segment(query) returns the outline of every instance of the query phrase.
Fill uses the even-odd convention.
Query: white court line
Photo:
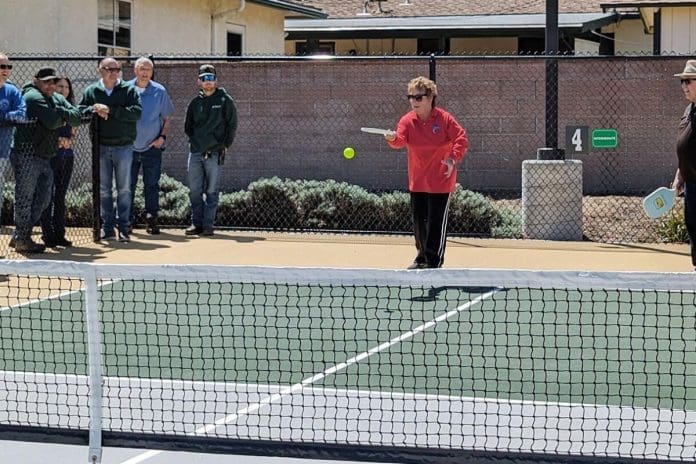
[[[78,293],[84,292],[84,287],[80,288],[81,289],[68,291],[55,295],[51,296],[47,298],[40,298],[34,299],[15,305],[7,306],[0,308],[0,312],[9,311],[13,309],[18,309],[30,305],[47,301],[49,301],[67,296]]]
[[[503,289],[498,288],[480,296],[469,302],[447,312],[417,327],[371,349],[299,382],[283,389],[278,393],[266,397],[260,401],[236,412],[219,419],[212,424],[207,425],[196,430],[195,434],[205,434],[235,420],[239,417],[256,411],[266,405],[276,402],[286,395],[297,392],[305,387],[325,378],[361,361],[394,345],[409,339],[418,334],[486,299],[491,297]],[[120,464],[139,464],[162,453],[162,451],[151,450],[122,462]]]
[[[38,298],[34,299],[15,305],[7,306],[0,308],[0,313],[2,312],[11,310],[34,304],[52,300],[68,296],[70,295],[84,292],[85,290],[84,285],[82,287],[76,290],[65,291],[65,292],[45,298]],[[122,279],[116,279],[112,280],[105,280],[96,287],[100,288],[107,285],[110,285],[121,280]]]

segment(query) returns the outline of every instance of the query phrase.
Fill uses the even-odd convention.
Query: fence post
[[[100,220],[100,158],[99,137],[98,133],[99,125],[99,118],[93,114],[90,126],[92,150],[92,193],[93,211],[92,218],[93,238],[94,242],[100,242],[100,232],[101,227]]]
[[[431,53],[430,55],[429,62],[429,78],[434,82],[436,82],[436,63],[435,54]]]

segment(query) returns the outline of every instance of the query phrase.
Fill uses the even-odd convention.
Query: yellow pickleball
[[[343,151],[343,155],[345,159],[352,159],[355,155],[355,150],[351,147],[346,147]]]

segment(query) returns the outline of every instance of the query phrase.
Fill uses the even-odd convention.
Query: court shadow
[[[438,301],[443,293],[449,291],[455,291],[459,293],[474,294],[481,294],[490,292],[496,289],[493,287],[462,286],[441,286],[439,287],[433,287],[428,289],[424,289],[423,295],[415,296],[409,299],[409,301],[424,302]]]

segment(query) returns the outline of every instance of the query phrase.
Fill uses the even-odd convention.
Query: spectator
[[[191,226],[186,229],[186,235],[197,235],[212,236],[214,232],[214,222],[219,196],[218,185],[220,165],[223,164],[226,149],[233,143],[237,126],[237,111],[232,97],[222,88],[217,87],[216,69],[211,65],[202,65],[199,69],[198,83],[200,90],[198,94],[190,103],[187,110],[185,122],[185,132],[189,138],[190,150],[188,161],[188,183],[190,191],[191,215]]]
[[[73,243],[65,238],[66,212],[66,195],[73,169],[74,161],[73,142],[77,133],[77,128],[65,123],[58,131],[58,146],[57,155],[50,160],[53,176],[53,187],[50,202],[41,217],[42,237],[44,244],[50,248],[59,247],[70,247]],[[63,76],[58,79],[56,85],[56,92],[64,97],[68,103],[75,106],[75,99],[71,81],[68,77]]]
[[[134,67],[135,78],[129,82],[140,95],[142,106],[142,112],[137,124],[137,134],[133,149],[133,159],[131,173],[131,187],[132,197],[135,196],[136,187],[139,170],[142,165],[146,219],[146,230],[148,234],[159,234],[160,230],[158,225],[159,197],[159,182],[161,175],[162,155],[169,130],[170,119],[174,109],[171,99],[164,86],[152,80],[154,67],[153,62],[144,56],[136,60]],[[134,221],[133,202],[131,202],[131,225]]]
[[[100,165],[100,202],[102,226],[101,235],[102,240],[111,240],[115,238],[114,227],[117,227],[118,241],[123,242],[130,242],[131,174],[133,151],[133,144],[136,138],[136,126],[142,110],[140,97],[134,88],[118,77],[122,67],[114,58],[108,57],[101,60],[99,67],[101,79],[85,89],[80,105],[81,111],[85,114],[95,113],[99,119],[97,133],[99,141]],[[115,210],[112,190],[114,179],[116,187],[116,208]]]
[[[4,186],[6,173],[9,166],[9,160],[10,150],[15,129],[12,123],[17,122],[24,121],[26,116],[26,105],[18,88],[9,82],[9,78],[12,72],[13,66],[6,54],[0,52],[0,209],[2,209],[2,201],[4,197]]]
[[[22,92],[27,108],[27,117],[32,123],[19,126],[15,134],[12,152],[10,158],[15,174],[15,221],[16,227],[11,245],[20,253],[40,253],[44,251],[45,246],[34,242],[31,237],[31,231],[50,202],[53,178],[50,160],[55,157],[58,146],[59,130],[66,122],[73,126],[80,125],[80,111],[68,102],[62,95],[55,93],[57,76],[54,69],[47,67],[38,70],[31,83],[24,86]]]

